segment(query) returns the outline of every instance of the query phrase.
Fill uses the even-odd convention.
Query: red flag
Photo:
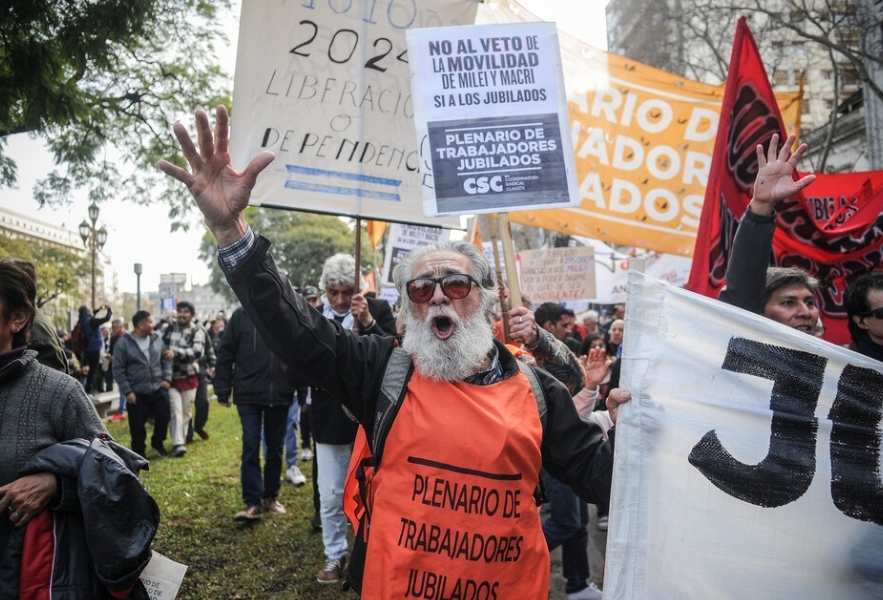
[[[772,265],[804,268],[820,281],[818,300],[828,341],[843,344],[850,342],[843,303],[846,285],[856,277],[883,265],[883,170],[874,172],[821,175],[802,194],[783,201],[777,208],[777,227],[773,242]],[[725,275],[736,227],[750,200],[757,171],[756,145],[767,146],[774,132],[786,139],[784,126],[755,42],[743,18],[738,21],[715,146],[687,289],[715,298],[725,283]],[[795,171],[795,180],[802,176]]]
[[[778,106],[754,39],[744,17],[738,20],[731,56],[711,165],[687,289],[708,296],[716,298],[725,283],[725,275],[736,227],[751,199],[758,167],[755,147],[760,144],[767,146],[772,136],[778,133],[783,140],[787,137]]]

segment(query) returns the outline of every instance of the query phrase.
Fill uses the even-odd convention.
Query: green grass
[[[197,438],[189,447],[186,457],[159,459],[149,448],[150,470],[142,472],[141,479],[160,507],[161,523],[152,547],[156,551],[188,567],[178,599],[307,599],[312,600],[357,598],[352,592],[341,592],[336,584],[318,584],[314,576],[324,565],[321,534],[311,532],[309,523],[313,515],[311,481],[297,489],[287,481],[283,482],[279,500],[289,511],[284,515],[265,515],[261,521],[243,524],[233,521],[233,514],[243,508],[239,475],[239,458],[241,450],[241,429],[236,408],[227,409],[216,404],[211,405],[210,419],[206,427],[212,437],[206,441]],[[128,446],[130,440],[127,421],[106,424],[110,433],[119,442]],[[310,480],[310,463],[301,463],[302,469]]]

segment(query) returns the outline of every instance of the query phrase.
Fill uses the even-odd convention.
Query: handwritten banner
[[[633,400],[619,409],[604,593],[609,600],[636,600],[659,596],[688,599],[795,598],[835,598],[849,600],[880,597],[883,586],[883,498],[880,481],[881,417],[883,413],[883,364],[765,318],[632,272],[629,277],[622,384],[633,393]]]
[[[459,227],[459,219],[426,219],[421,208],[423,172],[430,157],[419,147],[413,124],[414,108],[411,94],[405,33],[406,29],[472,23],[477,5],[473,0],[352,0],[344,3],[331,0],[243,0],[233,100],[231,150],[235,168],[243,168],[252,155],[264,150],[274,151],[278,158],[259,179],[251,200],[254,204],[402,222]]]
[[[520,253],[522,286],[522,291],[529,296],[533,303],[554,302],[594,298],[596,294],[595,285],[595,264],[594,247],[573,247],[542,250],[525,250]]]
[[[414,91],[417,137],[427,139],[431,158],[424,193],[424,210],[427,215],[488,213],[527,207],[541,208],[571,206],[577,203],[575,171],[557,41],[554,24],[538,23],[519,25],[417,29],[406,32],[412,64],[412,87]]]

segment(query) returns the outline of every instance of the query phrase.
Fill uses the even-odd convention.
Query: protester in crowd
[[[32,273],[10,260],[0,260],[0,563],[4,575],[0,580],[0,598],[32,597],[27,593],[39,590],[47,597],[119,598],[147,596],[138,576],[150,557],[150,544],[158,526],[159,511],[134,473],[146,464],[111,441],[93,404],[75,378],[37,362],[37,352],[26,348],[36,309],[36,284]],[[114,528],[113,536],[83,536],[84,530],[108,530]],[[95,454],[112,453],[114,461],[94,460]],[[41,544],[40,539],[50,539],[53,544]],[[101,468],[110,462],[112,469]]]
[[[204,353],[199,357],[198,362],[199,371],[198,376],[198,384],[194,399],[194,416],[188,426],[186,438],[186,443],[190,444],[193,440],[194,432],[203,440],[207,440],[211,437],[205,426],[209,417],[209,406],[208,385],[214,376],[216,361],[216,354],[214,345],[210,338],[209,330],[194,319],[194,326],[202,331],[206,342],[204,346]]]
[[[623,320],[625,315],[625,304],[615,304],[605,316],[605,320],[599,329],[609,337],[610,328],[615,320]]]
[[[302,294],[303,296],[311,306],[318,308],[322,302],[320,296],[319,291],[317,287],[308,285],[309,286],[305,286]]]
[[[864,355],[879,361],[883,361],[883,271],[872,271],[861,276],[852,282],[847,288],[844,305],[847,313],[848,325],[852,340],[850,348]]]
[[[168,392],[172,378],[172,365],[170,360],[163,358],[164,346],[160,333],[154,331],[153,319],[149,312],[141,310],[135,313],[132,319],[133,331],[124,333],[115,345],[113,362],[114,376],[120,391],[127,399],[129,426],[132,450],[146,458],[146,423],[153,421],[153,432],[150,445],[160,458],[169,456],[164,446],[170,419],[170,405]]]
[[[340,398],[325,386],[313,386],[310,391],[311,403],[309,410],[311,433],[316,445],[316,454],[314,462],[314,480],[318,489],[323,542],[327,565],[316,575],[319,583],[336,583],[343,574],[348,547],[346,536],[348,524],[343,509],[343,491],[357,425],[343,410]],[[355,261],[351,255],[341,253],[329,257],[324,263],[319,283],[324,293],[315,309],[327,319],[338,324],[345,330],[351,330],[363,335],[395,335],[395,322],[387,301],[368,298],[359,293]],[[306,378],[310,374],[300,369],[299,374]]]
[[[109,367],[106,379],[106,390],[112,390],[114,385],[113,362],[113,354],[117,343],[127,332],[123,319],[113,319],[111,322],[111,328],[110,337],[108,345],[107,359],[109,362]],[[122,391],[118,390],[120,395],[118,410],[108,419],[111,421],[118,421],[124,419],[126,415],[126,395]]]
[[[550,333],[557,339],[563,342],[574,352],[578,351],[579,343],[572,336],[575,318],[573,311],[568,309],[560,304],[551,302],[547,302],[540,305],[535,312],[535,316],[538,325]]]
[[[606,399],[614,383],[618,387],[620,371],[622,362],[621,358],[614,358],[608,352],[608,345],[602,333],[589,335],[581,347],[580,357],[585,375],[585,387],[574,396],[574,402],[581,419],[596,423],[605,433],[614,425],[606,408]],[[600,502],[596,504],[597,510],[596,529],[607,532],[609,523],[609,504]]]
[[[37,360],[42,364],[67,374],[72,374],[64,349],[64,343],[48,316],[35,304],[35,313],[30,332],[28,348],[37,352]],[[10,262],[23,269],[37,282],[37,271],[35,263],[14,257],[5,257],[0,260]]]
[[[538,484],[541,465],[561,481],[569,483],[587,502],[608,501],[612,475],[612,443],[606,442],[600,427],[581,421],[566,388],[540,368],[534,372],[546,406],[545,423],[541,420],[530,382],[506,348],[493,339],[490,316],[497,283],[484,255],[468,242],[445,242],[412,249],[395,267],[394,280],[401,297],[406,329],[401,348],[414,362],[395,421],[386,440],[382,466],[372,488],[371,532],[362,597],[367,600],[405,595],[415,584],[408,576],[437,577],[440,570],[451,577],[483,582],[500,598],[542,598],[549,592],[549,557],[538,513],[528,505]],[[348,408],[371,434],[379,386],[397,338],[390,336],[354,335],[333,319],[322,318],[291,287],[268,254],[269,242],[251,232],[243,213],[258,174],[272,161],[272,153],[262,153],[240,174],[231,169],[228,151],[228,116],[225,107],[218,107],[214,140],[204,111],[197,111],[198,150],[181,124],[174,127],[193,174],[162,160],[159,167],[188,186],[219,245],[219,259],[236,294],[273,351]],[[438,555],[418,551],[413,539],[400,537],[405,514],[415,527],[429,519],[450,527],[518,541],[519,561],[469,561],[452,555],[440,563]],[[415,481],[444,482],[455,472],[459,483],[520,500],[506,519],[498,512],[464,513],[415,501]],[[629,400],[628,392],[613,391],[607,401],[614,421],[617,404]],[[502,475],[486,479],[480,473]]]
[[[542,527],[547,546],[550,551],[560,546],[562,550],[562,574],[565,580],[565,590],[568,600],[601,600],[601,592],[588,581],[590,574],[587,545],[588,539],[587,527],[589,520],[588,507],[569,486],[558,481],[544,469],[540,473],[544,491],[548,500],[550,512]],[[535,315],[526,309],[513,309],[510,315],[510,336],[522,340],[522,349],[530,353],[536,364],[546,370],[562,383],[572,395],[583,389],[585,382],[584,372],[577,358],[565,343],[565,327],[558,326],[553,320],[555,316],[564,317],[566,313],[559,304],[547,303],[540,306]]]
[[[264,512],[281,515],[286,513],[286,509],[278,500],[281,487],[282,457],[287,415],[296,391],[291,370],[275,356],[267,346],[246,312],[241,308],[236,308],[225,328],[218,354],[213,388],[220,404],[227,406],[236,405],[242,428],[242,449],[240,470],[242,491],[245,508],[234,515],[234,521],[255,521],[261,519]],[[265,454],[263,471],[260,464],[262,437],[264,442]]]
[[[81,366],[76,356],[72,350],[66,347],[64,350],[67,362],[67,369],[69,373],[73,376],[80,382],[79,375],[81,371]]]
[[[613,352],[612,356],[621,357],[622,353],[622,345],[624,338],[624,333],[625,323],[623,319],[616,319],[611,322],[608,332],[608,341]]]
[[[172,446],[172,454],[178,458],[186,454],[186,436],[190,423],[193,405],[199,383],[199,360],[205,352],[205,332],[193,323],[195,309],[192,303],[183,300],[177,304],[176,319],[167,326],[162,334],[165,349],[164,358],[172,361],[173,369],[171,386],[169,390],[170,406],[170,426]]]
[[[806,332],[812,334],[817,322],[819,314],[814,294],[819,283],[800,269],[769,267],[775,223],[775,208],[779,202],[796,194],[814,181],[815,175],[807,175],[795,181],[793,177],[794,169],[807,149],[807,144],[800,145],[794,153],[789,154],[797,136],[789,135],[783,146],[778,148],[779,136],[774,133],[766,153],[760,144],[756,148],[758,167],[753,196],[741,220],[734,239],[726,273],[726,286],[719,294],[720,300]]]
[[[591,349],[596,348],[601,349],[606,357],[612,358],[614,364],[618,363],[621,359],[615,358],[615,353],[604,335],[599,332],[594,332],[587,335],[581,344],[578,353],[579,357],[584,357],[588,356]],[[614,386],[610,385],[611,374],[609,369],[602,380],[598,382],[599,386],[599,397],[601,401],[596,408],[603,410],[605,408],[604,403],[609,392]]]
[[[104,338],[100,327],[112,318],[112,309],[103,304],[95,314],[86,304],[79,307],[79,324],[85,336],[86,344],[84,355],[81,359],[84,368],[88,368],[84,385],[87,394],[99,392],[99,364],[104,350]]]
[[[112,375],[110,373],[112,368],[109,358],[109,351],[110,329],[107,325],[103,325],[100,329],[102,341],[102,346],[99,355],[98,369],[93,382],[94,388],[94,392],[100,394],[106,391],[111,391],[113,387],[108,388],[108,380],[110,379],[112,387]]]
[[[594,419],[605,431],[609,428],[608,417],[603,417],[591,413],[605,412],[606,399],[611,389],[618,387],[622,361],[620,357],[615,357],[615,353],[604,335],[599,332],[587,334],[580,347],[579,354],[582,359],[587,381],[582,395],[575,396],[578,410],[582,419]],[[606,531],[609,523],[609,506],[602,504],[597,504],[597,528],[602,531]],[[597,381],[593,380],[590,374],[589,361],[595,366],[596,374],[600,363],[606,364],[603,373]],[[597,394],[591,394],[593,389],[597,389]],[[597,355],[592,355],[592,350],[596,350]]]
[[[226,320],[219,317],[217,317],[211,321],[208,330],[208,336],[216,357],[219,348],[222,335],[226,325]]]
[[[583,339],[587,335],[600,332],[599,323],[599,313],[595,310],[592,309],[585,311],[579,315],[577,320],[581,323],[585,332]]]

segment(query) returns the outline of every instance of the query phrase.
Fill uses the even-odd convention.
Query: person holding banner
[[[753,312],[810,334],[814,332],[819,316],[819,310],[814,297],[818,282],[801,269],[769,267],[775,223],[775,208],[779,202],[796,194],[815,180],[815,175],[809,174],[795,181],[793,177],[794,169],[809,146],[801,144],[793,154],[789,154],[797,136],[790,134],[782,148],[778,149],[779,135],[774,133],[766,152],[761,144],[756,147],[758,170],[754,186],[754,194],[736,232],[726,274],[726,287],[719,293],[719,299],[727,303]]]
[[[844,305],[847,312],[848,326],[852,340],[850,348],[864,355],[879,361],[883,361],[883,271],[873,271],[858,278],[847,287]]]
[[[528,368],[530,380],[507,349],[492,337],[491,312],[497,289],[494,273],[483,254],[470,243],[448,241],[415,248],[398,263],[393,277],[401,297],[405,331],[401,347],[410,364],[398,411],[386,438],[382,465],[372,481],[371,533],[365,563],[362,598],[455,597],[544,598],[548,595],[550,558],[533,500],[541,467],[570,486],[587,502],[609,502],[612,475],[614,430],[608,431],[609,442],[597,425],[580,420],[567,389],[543,370]],[[213,137],[206,112],[197,110],[198,147],[181,124],[173,128],[193,173],[162,160],[158,168],[188,186],[219,246],[219,261],[235,293],[276,355],[340,400],[365,427],[370,440],[381,382],[398,341],[392,336],[358,335],[312,309],[278,270],[269,251],[270,241],[252,232],[243,215],[257,177],[274,159],[268,151],[257,155],[241,173],[232,169],[228,152],[228,113],[221,105]],[[607,401],[613,419],[618,405],[631,399],[628,392],[614,389]],[[421,532],[439,531],[450,543],[431,543]],[[545,417],[539,413],[539,397],[544,398]]]

